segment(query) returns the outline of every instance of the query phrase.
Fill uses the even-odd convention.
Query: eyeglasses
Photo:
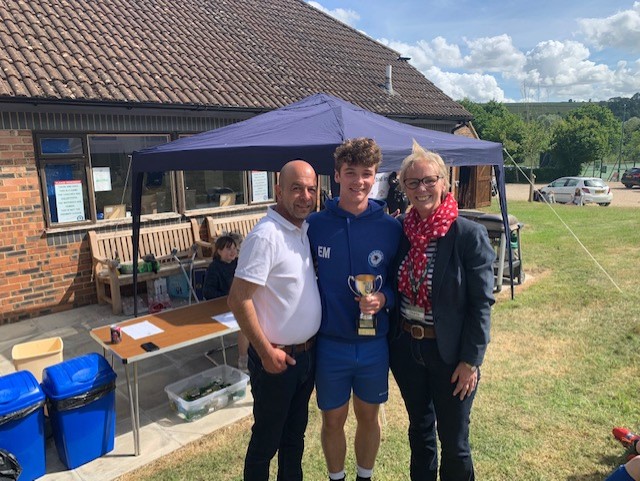
[[[408,178],[404,180],[404,186],[410,190],[414,190],[418,188],[421,183],[427,187],[434,187],[439,179],[444,178],[441,176],[430,176],[419,179],[417,178]]]

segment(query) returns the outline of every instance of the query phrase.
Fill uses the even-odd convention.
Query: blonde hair
[[[448,168],[439,154],[426,150],[413,139],[412,149],[412,153],[403,160],[398,177],[399,179],[399,185],[402,190],[405,191],[404,181],[406,177],[406,171],[415,164],[421,162],[435,166],[439,176],[441,176],[446,187],[445,192],[449,191],[450,185],[448,172]]]

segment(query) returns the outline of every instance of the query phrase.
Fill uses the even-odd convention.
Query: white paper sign
[[[81,180],[66,180],[62,181],[55,181],[54,184],[58,222],[72,222],[85,220],[84,203]]]
[[[230,329],[239,330],[239,326],[232,312],[228,312],[212,316],[212,319],[224,325]]]
[[[251,171],[252,193],[252,202],[260,202],[269,200],[268,189],[268,172],[264,171]]]
[[[368,197],[373,199],[384,200],[386,199],[389,187],[388,182],[390,172],[385,172],[376,174],[375,179],[376,179]]]
[[[112,189],[110,170],[110,167],[96,167],[92,169],[94,185],[94,189],[96,192],[105,191],[111,191]]]
[[[150,336],[164,332],[162,329],[156,326],[147,320],[134,324],[122,327],[121,330],[135,340]]]

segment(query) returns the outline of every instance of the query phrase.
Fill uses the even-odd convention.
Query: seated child
[[[234,276],[237,265],[238,249],[237,243],[233,237],[228,235],[222,235],[215,241],[213,252],[213,259],[206,272],[203,287],[203,294],[206,299],[212,299],[228,295]],[[238,350],[239,354],[238,363],[238,368],[244,372],[248,372],[248,349],[249,343],[246,337],[240,331],[238,334]]]
[[[583,202],[582,193],[580,188],[576,188],[574,193],[570,202],[570,204],[578,206],[582,206]]]

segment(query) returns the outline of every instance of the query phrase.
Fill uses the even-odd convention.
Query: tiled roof
[[[0,100],[41,99],[75,101],[119,102],[212,108],[219,107],[269,109],[277,108],[318,92],[326,92],[381,114],[439,119],[468,119],[472,116],[461,106],[449,98],[395,52],[299,0],[0,0]],[[393,96],[384,89],[386,65],[393,65]]]

